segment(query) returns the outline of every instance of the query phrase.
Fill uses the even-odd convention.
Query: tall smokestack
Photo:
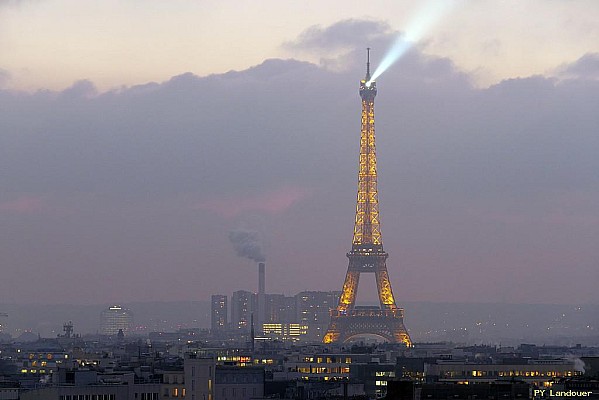
[[[259,262],[258,265],[258,314],[257,319],[259,330],[259,332],[262,331],[262,323],[266,322],[265,293],[265,262]]]
[[[265,263],[261,261],[258,265],[259,282],[258,283],[258,293],[260,294],[264,294],[265,292]]]

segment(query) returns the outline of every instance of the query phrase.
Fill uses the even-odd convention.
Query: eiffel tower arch
[[[381,234],[377,182],[377,170],[374,121],[374,101],[377,91],[375,81],[371,81],[369,55],[369,48],[366,77],[360,81],[360,94],[362,101],[361,127],[357,201],[352,246],[351,250],[347,255],[349,263],[339,302],[336,308],[331,311],[331,319],[328,330],[323,339],[323,343],[343,343],[355,336],[368,334],[376,335],[394,343],[402,343],[411,347],[411,340],[403,322],[404,310],[397,307],[391,286],[386,265],[388,254],[384,251]],[[359,280],[361,273],[373,273],[375,277],[380,307],[360,307],[355,304]]]

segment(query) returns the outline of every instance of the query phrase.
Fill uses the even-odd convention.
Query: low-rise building
[[[218,365],[216,369],[214,392],[214,400],[248,400],[252,398],[259,398],[264,396],[264,388],[265,372],[264,367],[258,366],[250,366],[242,367],[238,366]]]

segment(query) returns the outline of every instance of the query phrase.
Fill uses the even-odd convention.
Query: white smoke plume
[[[239,229],[229,232],[229,239],[233,245],[236,254],[241,257],[247,258],[256,262],[265,262],[265,257],[262,251],[260,236],[258,232]]]

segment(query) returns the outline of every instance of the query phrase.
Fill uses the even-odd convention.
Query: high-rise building
[[[228,299],[226,295],[212,295],[211,300],[211,329],[213,333],[216,332],[222,331],[228,328]]]
[[[295,297],[289,297],[282,294],[265,294],[265,314],[266,312],[264,323],[290,323],[297,322],[296,317],[296,302]]]
[[[307,340],[318,341],[322,340],[330,321],[330,310],[335,308],[338,302],[341,292],[337,291],[306,291],[298,293],[295,297],[296,305],[296,314],[295,321],[302,326],[308,326],[308,331],[306,337]]]
[[[104,335],[117,335],[121,330],[126,335],[131,331],[133,320],[133,315],[130,310],[119,305],[114,305],[101,312],[100,333]]]
[[[251,327],[252,314],[256,311],[256,307],[257,303],[256,294],[248,291],[241,290],[233,293],[231,304],[231,317],[232,329],[238,329],[244,331],[249,332]]]

